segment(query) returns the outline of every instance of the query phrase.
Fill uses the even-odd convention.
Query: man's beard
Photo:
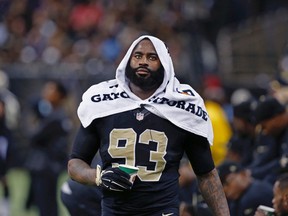
[[[143,90],[146,91],[154,89],[156,89],[162,84],[164,77],[164,69],[162,65],[161,66],[158,70],[154,71],[153,71],[146,67],[142,67],[132,68],[130,65],[130,63],[128,63],[126,68],[125,73],[126,76],[130,81],[131,82]],[[150,74],[150,76],[149,77],[145,77],[137,76],[137,74],[136,73],[139,68],[145,68]]]

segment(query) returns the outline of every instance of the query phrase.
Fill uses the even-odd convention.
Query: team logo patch
[[[195,96],[193,92],[191,92],[193,91],[189,89],[183,90],[179,90],[177,87],[176,91],[179,93],[184,95]]]
[[[136,118],[138,121],[142,121],[144,118],[144,113],[139,112],[137,113],[136,114]]]

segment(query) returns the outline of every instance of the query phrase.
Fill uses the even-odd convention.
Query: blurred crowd
[[[202,62],[200,52],[196,49],[202,49],[200,44],[208,40],[205,36],[205,31],[202,27],[201,22],[209,22],[209,15],[212,3],[208,1],[155,1],[151,0],[139,1],[116,1],[86,0],[15,0],[11,1],[0,0],[0,10],[4,12],[0,26],[1,37],[0,42],[0,63],[4,64],[18,62],[27,64],[41,62],[49,65],[70,64],[76,65],[80,64],[85,65],[86,72],[93,74],[102,73],[111,73],[107,66],[118,64],[130,41],[142,34],[148,33],[162,38],[169,46],[174,57],[174,61],[179,75],[187,73],[188,70],[195,75],[193,79],[199,79],[199,74],[192,72],[203,70],[203,66],[196,62]],[[209,67],[213,70],[215,66],[212,58]],[[212,47],[212,56],[214,51]]]
[[[47,196],[55,197],[56,182],[61,172],[65,170],[65,165],[73,135],[73,122],[76,113],[77,103],[69,101],[77,89],[54,80],[42,80],[44,70],[38,71],[34,78],[40,77],[34,92],[23,100],[22,93],[31,86],[17,86],[17,92],[12,92],[9,84],[10,66],[15,64],[26,65],[41,64],[45,69],[54,66],[71,65],[75,71],[81,66],[85,69],[81,72],[96,76],[104,75],[113,78],[115,69],[131,41],[143,34],[152,34],[166,41],[172,56],[177,77],[195,87],[203,97],[214,128],[214,144],[211,148],[213,157],[221,178],[232,211],[244,211],[233,215],[253,215],[259,204],[273,207],[273,186],[282,173],[288,172],[287,128],[286,113],[288,98],[288,77],[284,67],[282,73],[278,73],[261,92],[252,92],[244,87],[228,92],[217,73],[218,68],[217,55],[217,35],[221,28],[226,27],[232,28],[248,18],[255,17],[269,11],[276,10],[280,7],[288,7],[286,0],[258,0],[252,1],[234,0],[126,0],[122,1],[110,0],[0,0],[0,150],[1,180],[4,190],[4,201],[9,199],[9,190],[5,176],[9,168],[21,164],[28,170],[35,187],[30,189],[27,199],[26,208],[37,204],[42,214],[49,213],[41,208],[43,202],[37,186],[53,182],[47,190]],[[180,168],[181,208],[191,215],[210,215],[198,192],[192,169],[184,158]],[[253,182],[257,190],[265,188],[266,199],[262,203],[260,198],[247,195],[247,200],[241,199]],[[232,174],[241,173],[239,191],[234,192],[228,177]],[[57,156],[55,164],[43,165],[46,152]],[[270,120],[275,123],[271,127],[277,134],[267,132],[267,124]],[[51,199],[51,211],[57,211],[55,199]],[[50,134],[41,134],[49,127],[57,130]],[[44,176],[41,167],[50,168]],[[263,108],[262,102],[269,103],[270,108]],[[61,140],[53,139],[53,135],[62,136]],[[51,148],[51,143],[57,144],[57,149]],[[79,96],[83,92],[78,92],[76,102],[80,100]],[[250,201],[252,199],[260,199],[257,203]],[[264,193],[252,191],[252,195]],[[287,57],[282,62],[287,62]],[[39,147],[39,142],[44,145]],[[63,152],[58,149],[67,150]],[[43,159],[42,164],[39,158]],[[10,156],[11,151],[14,155]]]
[[[269,208],[278,216],[283,216],[288,215],[288,142],[288,81],[281,76],[270,82],[269,88],[261,95],[255,94],[247,89],[236,89],[231,96],[229,101],[225,100],[225,92],[221,86],[219,80],[214,79],[202,94],[204,98],[207,109],[212,122],[214,133],[214,141],[211,147],[214,160],[216,166],[227,198],[230,210],[232,216],[260,216],[269,215],[264,213],[263,206],[265,210]],[[186,211],[195,212],[190,215],[212,215],[200,196],[194,176],[188,175],[187,163],[183,163],[180,168],[180,185],[182,185],[180,192],[180,197],[182,201],[181,209],[184,213]],[[281,181],[281,189],[278,188]],[[208,90],[211,94],[206,94]]]
[[[216,44],[218,31],[224,27],[235,27],[242,21],[252,17],[256,17],[268,11],[274,11],[281,7],[287,7],[287,3],[281,0],[273,1],[256,1],[200,0],[189,1],[185,0],[128,0],[122,1],[106,0],[0,0],[0,65],[5,66],[17,63],[29,64],[42,62],[47,65],[72,65],[77,68],[79,64],[84,66],[86,74],[113,73],[109,66],[118,64],[130,41],[142,34],[151,34],[157,36],[167,43],[173,57],[177,76],[198,86],[204,73],[217,73],[217,49]]]

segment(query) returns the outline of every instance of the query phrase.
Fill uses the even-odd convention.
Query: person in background
[[[243,168],[239,163],[230,161],[225,161],[217,167],[218,171],[228,202],[230,210],[231,215],[236,216],[252,216],[256,213],[257,208],[260,204],[272,207],[273,188],[271,184],[267,182],[258,180],[252,178],[247,169]]]
[[[61,185],[61,190],[60,197],[62,202],[68,211],[71,216],[101,216],[101,204],[102,192],[101,188],[94,185],[85,185],[73,180],[69,178]],[[99,154],[97,153],[92,162],[91,167],[95,167],[99,164],[101,164],[101,159]]]
[[[205,211],[207,215],[212,215],[212,214],[207,204],[204,200],[199,189],[196,176],[186,155],[184,155],[181,161],[179,169],[179,189],[180,211],[180,216],[183,209],[183,207],[187,207],[187,213],[191,211],[192,208],[194,212],[193,216],[194,215],[199,215],[204,216]]]
[[[60,191],[61,200],[63,204],[69,213],[70,216],[101,216],[101,203],[102,193],[101,188],[97,187],[98,186],[85,185],[75,181],[71,179],[67,179],[67,181],[65,181],[61,187],[61,193]]]
[[[274,78],[276,79],[274,79],[269,82],[269,86],[268,91],[269,95],[270,95],[275,98],[282,104],[287,108],[288,106],[288,72],[286,71],[281,71],[279,75]],[[287,60],[287,57],[286,58]]]
[[[179,215],[178,182],[179,172],[178,174],[179,165],[184,153],[186,153],[197,177],[198,185],[205,200],[215,216],[230,216],[229,211],[221,183],[211,155],[210,145],[213,141],[213,129],[202,98],[193,88],[186,84],[180,84],[174,73],[173,63],[168,50],[164,42],[154,36],[144,35],[134,41],[116,70],[116,79],[91,86],[83,95],[78,111],[81,125],[72,148],[71,156],[68,165],[68,172],[71,178],[81,183],[91,185],[97,185],[103,187],[102,210],[102,216],[125,215],[147,215],[151,216],[170,215]],[[130,179],[130,175],[120,169],[119,165],[137,166],[139,170],[134,181]],[[96,168],[91,167],[91,162],[98,149],[100,153],[103,165]]]
[[[7,126],[10,130],[14,130],[18,129],[21,112],[21,108],[20,103],[16,95],[9,89],[10,87],[10,81],[6,71],[0,70],[0,95],[5,104],[6,109],[5,110],[5,119]]]
[[[68,151],[71,126],[70,120],[64,108],[65,103],[64,102],[68,95],[68,91],[64,85],[59,81],[55,80],[44,82],[42,89],[42,98],[37,102],[39,122],[38,121],[38,126],[31,136],[30,138],[31,146],[31,150],[27,158],[25,164],[30,173],[31,178],[30,191],[27,200],[27,207],[29,207],[29,202],[35,205],[38,209],[41,216],[58,216],[57,191],[58,176],[65,170],[68,159]]]
[[[252,177],[258,179],[262,180],[266,180],[272,184],[274,178],[272,173],[271,175],[271,167],[273,167],[275,163],[278,159],[278,148],[273,137],[270,135],[264,134],[260,131],[256,129],[256,125],[254,116],[255,112],[255,108],[257,104],[257,100],[251,97],[245,100],[232,106],[234,115],[232,123],[234,133],[228,144],[228,149],[226,159],[240,162],[242,166],[247,168],[251,173]]]
[[[239,104],[233,105],[233,117],[232,121],[233,135],[229,141],[227,145],[227,151],[226,160],[232,160],[240,163],[245,166],[251,163],[253,159],[253,154],[255,142],[255,126],[253,122],[253,110],[252,105],[253,107],[254,100],[249,99],[241,102]]]
[[[3,198],[0,199],[0,215],[3,216],[8,216],[10,211],[9,192],[10,192],[9,186],[7,180],[7,172],[9,169],[9,162],[11,159],[11,147],[12,141],[11,132],[9,128],[7,127],[7,123],[5,117],[5,109],[6,109],[4,100],[0,98],[0,183],[2,188],[3,194]]]
[[[288,173],[284,173],[279,176],[276,181],[273,188],[273,192],[274,194],[272,202],[275,213],[274,215],[277,216],[288,216]],[[255,214],[255,216],[266,216],[265,212],[259,208],[258,208]]]
[[[224,161],[227,154],[227,144],[231,137],[233,133],[232,128],[230,122],[230,115],[227,109],[229,110],[226,101],[226,94],[225,90],[222,86],[218,77],[212,76],[207,76],[204,81],[203,100],[204,98],[206,108],[211,120],[213,126],[213,130],[214,136],[213,145],[211,146],[211,150],[213,159],[216,166],[220,164],[223,160]],[[224,109],[224,105],[226,105],[226,109]]]
[[[179,197],[180,203],[192,203],[194,200],[195,195],[198,194],[197,178],[192,168],[188,158],[184,156],[181,161],[179,168]]]
[[[288,114],[284,105],[279,102],[276,98],[269,96],[264,96],[260,97],[256,107],[254,116],[257,129],[255,129],[259,131],[265,136],[269,136],[273,137],[274,141],[274,151],[270,150],[267,152],[267,156],[271,155],[275,155],[273,160],[270,164],[268,169],[266,169],[266,175],[269,171],[269,175],[264,178],[268,181],[273,185],[277,178],[280,173],[288,170],[288,124]],[[254,171],[252,170],[252,176]]]

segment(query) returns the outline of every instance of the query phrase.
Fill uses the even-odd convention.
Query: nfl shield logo
[[[136,118],[138,121],[142,121],[144,118],[144,114],[140,112],[138,113],[136,113]]]

